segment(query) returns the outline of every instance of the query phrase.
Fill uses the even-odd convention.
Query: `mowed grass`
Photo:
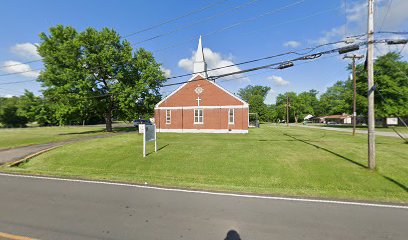
[[[92,126],[71,126],[67,127],[40,127],[18,128],[0,128],[0,149],[4,149],[17,147],[30,145],[35,144],[39,144],[60,141],[77,138],[101,134],[104,134],[104,128],[99,126],[100,127]]]
[[[187,188],[276,195],[318,197],[340,199],[363,200],[408,203],[408,145],[396,138],[377,137],[377,169],[372,171],[365,168],[367,152],[366,135],[358,135],[353,137],[348,133],[323,131],[325,130],[267,125],[262,125],[261,129],[251,129],[248,135],[218,134],[184,134],[164,133],[158,134],[159,153],[153,153],[153,143],[148,144],[148,157],[142,158],[142,136],[134,133],[70,144],[38,156],[19,167],[2,169],[11,172],[38,174],[131,182],[136,183]]]

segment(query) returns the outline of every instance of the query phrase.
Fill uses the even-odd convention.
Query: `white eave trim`
[[[179,110],[184,109],[182,110],[199,109],[248,109],[248,106],[240,105],[228,105],[224,106],[186,106],[168,107],[155,107],[156,110]]]
[[[157,107],[164,102],[170,97],[180,90],[187,84],[193,80],[198,76],[200,76],[202,79],[207,81],[214,85],[239,101],[243,103],[243,107],[246,108],[250,107],[249,106],[249,104],[233,94],[219,85],[213,81],[208,79],[201,74],[199,72],[198,74],[194,74],[187,82],[183,84],[178,88],[155,105],[155,109],[158,109],[162,107]]]

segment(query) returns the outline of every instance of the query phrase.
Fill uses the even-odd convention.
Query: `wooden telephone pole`
[[[286,104],[286,121],[288,127],[289,121],[289,99],[287,95]]]
[[[368,40],[367,59],[368,86],[368,165],[369,169],[374,169],[376,164],[375,145],[375,125],[374,102],[374,78],[373,59],[374,51],[373,47],[374,35],[374,0],[368,0],[368,29],[367,36]]]
[[[346,55],[343,57],[344,59],[349,58],[347,59],[352,59],[352,69],[353,87],[353,130],[352,134],[353,136],[355,135],[356,123],[357,114],[356,113],[356,72],[355,59],[360,59],[364,57],[363,55],[355,55],[355,54],[350,56]]]

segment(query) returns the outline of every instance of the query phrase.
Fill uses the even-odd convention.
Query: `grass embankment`
[[[142,135],[129,134],[70,144],[43,154],[16,168],[3,168],[3,170],[20,173],[40,174],[110,180],[190,188],[265,194],[269,194],[363,200],[388,201],[408,203],[407,187],[408,183],[408,145],[395,138],[377,137],[377,171],[371,171],[365,168],[367,151],[366,135],[351,136],[347,133],[329,132],[322,130],[266,125],[259,129],[251,129],[248,135],[208,134],[158,134],[160,151],[156,154],[151,152],[144,160],[142,156]],[[149,143],[148,152],[153,151],[153,144]]]
[[[0,150],[5,149],[24,146],[35,144],[39,144],[46,143],[62,141],[66,140],[79,138],[96,135],[106,134],[104,127],[98,126],[70,126],[68,127],[40,127],[18,128],[0,128]]]

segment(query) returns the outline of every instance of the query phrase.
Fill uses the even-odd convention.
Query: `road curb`
[[[28,162],[31,158],[35,157],[44,153],[62,146],[66,144],[62,144],[60,145],[54,146],[40,151],[29,155],[21,159],[5,164],[8,167],[15,167],[23,163]]]
[[[3,239],[18,240],[38,240],[33,238],[23,236],[10,234],[6,233],[0,232],[0,239],[1,239],[5,238]]]

